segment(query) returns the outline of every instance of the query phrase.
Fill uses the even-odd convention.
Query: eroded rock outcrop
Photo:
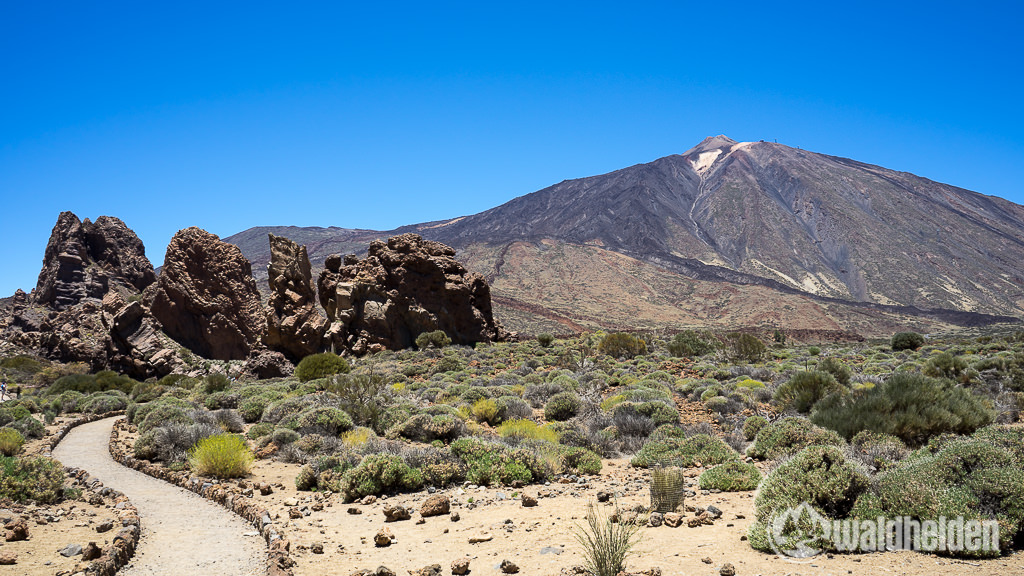
[[[412,346],[416,337],[423,332],[444,330],[456,344],[463,344],[504,339],[505,332],[493,317],[489,287],[482,276],[470,273],[454,258],[455,250],[443,244],[424,240],[414,233],[391,237],[387,242],[375,241],[370,244],[367,257],[361,260],[353,256],[332,255],[325,260],[325,269],[318,279],[319,299],[331,323],[324,338],[338,349],[346,348],[358,354],[385,349],[402,349]]]
[[[271,294],[264,312],[266,320],[266,333],[263,341],[268,347],[282,351],[294,360],[299,360],[306,356],[320,351],[324,333],[327,327],[327,321],[317,309],[315,289],[313,283],[310,263],[305,246],[300,246],[287,238],[269,234],[271,261],[268,267],[268,282]]]
[[[146,302],[155,318],[162,324],[165,333],[181,344],[203,357],[222,360],[246,359],[258,345],[263,326],[260,299],[251,271],[251,265],[236,246],[222,242],[217,236],[196,227],[190,227],[175,234],[167,249],[164,265],[159,279],[146,293]]]
[[[116,217],[100,216],[94,223],[87,219],[82,221],[72,212],[62,212],[53,230],[45,252],[44,262],[34,293],[35,303],[61,310],[76,304],[87,298],[102,299],[110,289],[123,288],[130,292],[140,292],[156,280],[153,266],[146,256],[143,244],[136,234]]]

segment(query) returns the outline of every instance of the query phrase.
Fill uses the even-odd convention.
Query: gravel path
[[[118,464],[111,457],[107,448],[115,417],[75,427],[54,449],[53,456],[65,465],[84,469],[107,485],[123,492],[138,509],[142,528],[142,536],[135,555],[130,564],[118,572],[119,576],[195,575],[252,576],[264,573],[267,553],[266,546],[253,527],[227,510],[192,493]]]

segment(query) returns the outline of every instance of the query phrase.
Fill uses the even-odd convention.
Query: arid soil
[[[125,493],[139,511],[142,528],[142,537],[135,556],[129,565],[119,573],[127,576],[200,574],[235,575],[262,574],[265,565],[266,547],[253,528],[223,508],[189,492],[122,466],[110,458],[108,444],[114,419],[107,419],[77,427],[71,431],[53,452],[53,456],[66,465],[85,469],[108,485]]]

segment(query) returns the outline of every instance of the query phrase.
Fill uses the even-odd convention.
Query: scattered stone
[[[271,485],[267,483],[260,483],[258,488],[261,495],[266,496],[273,494],[273,489]]]
[[[358,515],[363,514],[363,512],[360,508],[354,507],[350,507],[347,509],[347,513],[351,515]]]
[[[601,490],[597,493],[596,497],[597,501],[602,503],[607,502],[611,499],[612,495],[610,492]]]
[[[544,547],[540,550],[540,554],[544,555],[545,554],[552,554],[559,555],[563,553],[563,549],[559,547],[552,547]]]
[[[290,508],[288,513],[290,519],[298,519],[303,517],[303,514],[300,509],[292,507],[294,508]]]
[[[6,524],[4,527],[6,531],[5,540],[9,542],[29,540],[29,530],[27,522],[21,517]]]
[[[94,560],[98,558],[102,555],[102,549],[97,546],[95,542],[89,542],[82,550],[82,560],[87,561]]]
[[[65,557],[70,557],[82,554],[83,550],[82,546],[77,544],[69,544],[58,552]]]
[[[468,573],[470,564],[470,559],[466,558],[461,558],[456,560],[451,563],[451,573],[455,576],[462,576]]]
[[[490,533],[484,532],[470,537],[468,541],[471,544],[486,542],[491,541],[493,537]]]
[[[506,559],[501,562],[500,568],[503,574],[515,574],[519,572],[519,568],[516,564]]]
[[[395,572],[385,566],[381,565],[373,572],[374,576],[396,576]]]
[[[450,501],[446,495],[436,494],[426,499],[420,508],[420,513],[422,517],[429,517],[447,514],[450,512]]]
[[[409,520],[411,517],[411,511],[405,507],[400,505],[393,506],[384,507],[383,512],[386,518],[384,522],[392,522],[405,520]]]
[[[113,529],[113,521],[105,521],[105,522],[98,524],[95,529],[97,533],[104,533]]]
[[[288,498],[284,500],[283,505],[289,507],[293,507],[298,505],[298,500],[295,498]]]
[[[442,567],[438,564],[435,564],[427,566],[415,571],[409,571],[411,576],[440,576],[442,572]]]
[[[386,547],[390,545],[394,539],[393,533],[387,528],[383,528],[378,531],[374,537],[375,546],[380,547]]]
[[[16,564],[17,560],[17,555],[13,553],[0,553],[0,565],[12,565]]]
[[[538,502],[536,497],[524,493],[521,496],[521,505],[524,507],[532,507],[537,506]]]
[[[313,554],[324,554],[324,548],[322,543],[317,542],[310,545],[310,549]]]
[[[725,563],[721,568],[719,572],[721,576],[736,576],[736,570],[734,566],[730,563]]]
[[[660,527],[664,522],[664,515],[658,512],[652,512],[648,519],[648,525],[653,528]]]
[[[721,517],[723,513],[720,509],[710,504],[706,509],[706,512],[714,519],[722,518]]]
[[[377,497],[374,495],[368,495],[363,498],[359,501],[363,505],[371,505],[377,502]]]
[[[713,562],[713,560],[709,557],[704,557],[706,558],[702,558],[701,561],[706,564],[712,564]]]
[[[673,512],[669,512],[664,515],[663,519],[666,526],[674,528],[679,526],[682,524],[683,518],[681,514]]]
[[[459,513],[457,512],[452,512],[450,516],[450,520],[453,522],[458,522],[461,518]]]

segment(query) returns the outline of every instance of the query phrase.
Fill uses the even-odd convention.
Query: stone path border
[[[85,571],[88,576],[115,576],[116,572],[126,565],[134,555],[141,536],[141,529],[138,510],[124,494],[111,488],[106,488],[108,497],[113,498],[116,504],[121,506],[122,529],[115,535],[111,544],[103,552],[101,556],[90,563]],[[103,414],[91,414],[83,416],[58,428],[56,432],[46,439],[41,447],[37,450],[37,454],[49,457],[54,449],[72,429],[78,426],[104,419],[123,415],[125,411],[116,411]],[[65,472],[80,484],[95,490],[103,485],[98,479],[91,478],[88,471],[76,468],[65,467]]]
[[[266,542],[268,549],[268,562],[266,571],[268,576],[293,576],[292,567],[296,564],[290,555],[290,541],[274,526],[271,514],[253,499],[242,494],[243,488],[200,477],[193,476],[185,472],[175,472],[147,461],[139,460],[122,450],[117,440],[122,431],[127,432],[129,425],[126,420],[122,419],[115,422],[111,435],[109,450],[112,458],[122,465],[171,484],[186,489],[223,506],[253,525]]]

